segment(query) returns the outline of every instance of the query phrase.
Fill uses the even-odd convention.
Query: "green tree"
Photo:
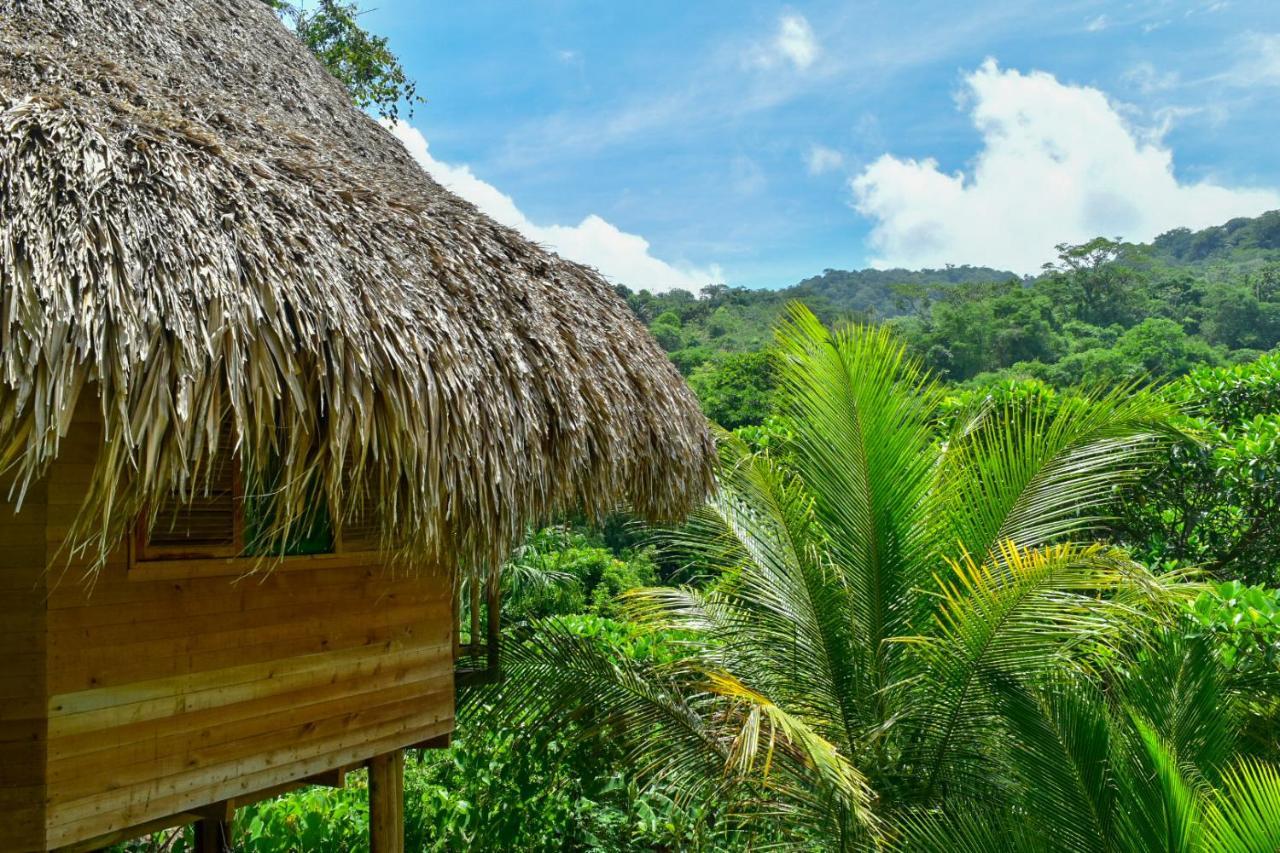
[[[746,425],[759,425],[772,411],[772,401],[775,385],[773,355],[768,351],[738,354],[728,354],[702,365],[693,371],[689,378],[690,385],[699,399],[704,411],[712,421],[727,429],[731,429]]]
[[[1268,355],[1251,364],[1197,370],[1168,388],[1167,395],[1186,412],[1182,437],[1168,447],[1159,465],[1123,496],[1115,533],[1150,564],[1164,567],[1197,566],[1223,578],[1235,578],[1250,582],[1280,583],[1280,356]]]
[[[1238,761],[1239,700],[1207,641],[1185,638],[1185,598],[1199,590],[1176,575],[1155,576],[1117,549],[1092,541],[1114,489],[1133,482],[1161,448],[1170,408],[1152,395],[1125,389],[1100,397],[1029,394],[951,414],[945,442],[935,440],[944,394],[886,332],[857,327],[830,334],[810,313],[796,308],[779,332],[779,380],[791,429],[785,462],[723,434],[719,490],[704,513],[672,541],[721,578],[709,588],[657,589],[631,594],[629,614],[640,626],[686,635],[687,657],[661,667],[633,666],[546,623],[537,637],[508,651],[509,684],[538,684],[537,696],[513,687],[497,697],[509,720],[533,724],[589,703],[638,769],[694,800],[714,800],[749,827],[780,814],[794,844],[846,850],[901,843],[906,850],[1165,850],[1272,849],[1277,829],[1266,810],[1280,800],[1280,779],[1268,766]]]
[[[656,323],[650,329],[651,334],[663,349],[669,353],[681,349],[684,345],[684,338],[679,327],[665,323]]]
[[[1046,290],[1057,303],[1069,310],[1071,318],[1102,326],[1118,322],[1128,324],[1140,310],[1137,272],[1126,262],[1128,248],[1118,240],[1099,237],[1082,244],[1058,244],[1058,263],[1046,265]]]
[[[290,23],[299,39],[311,50],[332,75],[344,85],[357,105],[363,108],[374,108],[383,119],[396,120],[403,105],[412,116],[414,105],[424,101],[417,94],[415,81],[408,78],[399,60],[390,49],[386,38],[370,34],[357,22],[360,12],[355,4],[332,0],[315,0],[313,8],[286,0],[263,0]]]

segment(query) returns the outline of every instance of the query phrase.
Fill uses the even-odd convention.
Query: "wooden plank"
[[[199,815],[192,813],[180,813],[102,834],[93,837],[61,842],[57,847],[51,848],[52,853],[101,853],[113,845],[191,823],[199,819]]]
[[[48,771],[51,801],[60,802],[106,787],[119,787],[158,778],[169,772],[192,772],[223,757],[249,753],[254,742],[271,743],[271,738],[289,735],[304,738],[321,734],[330,728],[348,729],[387,713],[385,709],[411,699],[409,709],[435,710],[440,717],[451,713],[451,702],[444,701],[451,681],[447,673],[432,669],[396,686],[362,690],[343,687],[320,694],[319,701],[301,700],[305,703],[291,708],[287,700],[255,703],[252,709],[232,705],[220,719],[193,721],[189,728],[181,717],[154,739],[140,738],[136,729],[131,742],[116,744],[114,729],[95,734],[105,745],[92,744],[88,738],[80,738],[75,746],[89,751],[69,752],[59,738],[50,742]],[[275,708],[274,712],[264,713],[265,708]]]
[[[450,732],[418,743],[411,746],[412,749],[446,749],[451,745],[452,733]]]
[[[199,805],[270,787],[278,777],[294,774],[294,778],[304,778],[336,765],[366,761],[369,757],[440,734],[452,727],[452,721],[434,723],[419,717],[380,727],[374,731],[364,731],[346,740],[328,745],[329,750],[315,755],[300,755],[295,761],[261,767],[261,762],[246,762],[244,772],[231,767],[231,779],[180,791],[133,792],[130,799],[102,796],[67,807],[52,809],[49,819],[49,843],[55,846],[69,843],[87,833],[98,835],[138,824],[157,814],[171,814],[188,810]]]
[[[46,849],[47,776],[46,663],[47,600],[45,527],[47,515],[47,488],[43,482],[32,487],[20,512],[9,499],[8,482],[0,482],[0,850],[26,851]]]
[[[160,619],[124,624],[113,624],[58,631],[58,619],[52,620],[57,634],[50,639],[50,658],[54,667],[63,656],[79,657],[85,649],[126,649],[130,646],[150,645],[154,649],[163,648],[188,652],[227,647],[226,637],[230,635],[250,636],[259,642],[273,636],[286,635],[291,631],[308,630],[334,619],[366,619],[370,625],[443,621],[447,615],[446,602],[434,599],[393,596],[377,606],[354,607],[349,603],[338,601],[314,602],[309,608],[304,600],[287,606],[233,611],[228,613]]]
[[[130,568],[130,580],[147,581],[196,578],[220,578],[244,576],[261,571],[272,573],[281,572],[314,571],[318,569],[350,567],[356,568],[374,563],[381,565],[387,558],[375,551],[354,551],[339,553],[287,556],[277,559],[261,560],[257,558],[234,557],[220,558],[138,560]]]
[[[333,786],[334,779],[341,779],[359,764],[330,770],[302,780],[257,791],[240,797],[158,819],[144,824],[121,829],[64,847],[57,848],[56,853],[87,853],[100,850],[122,841],[129,840],[201,820],[233,821],[235,810],[311,784]]]
[[[127,685],[120,688],[103,688],[53,697],[50,703],[49,737],[58,738],[213,709],[270,696],[285,695],[331,683],[374,678],[442,660],[441,644],[416,643],[375,645],[302,656],[232,668]],[[125,733],[117,729],[115,735],[123,738]]]
[[[269,627],[250,637],[234,631],[151,642],[145,640],[121,646],[86,648],[77,653],[64,650],[48,662],[50,690],[56,695],[224,668],[257,661],[269,661],[324,651],[396,642],[411,643],[416,638],[426,641],[442,632],[412,616],[422,614],[421,608],[409,607],[383,613],[356,613],[327,620],[304,618]]]
[[[123,548],[119,554],[113,553],[99,570],[92,583],[76,584],[65,582],[51,589],[51,609],[132,605],[148,601],[175,602],[184,594],[197,599],[208,598],[211,605],[219,605],[229,590],[249,590],[255,588],[274,588],[299,592],[313,587],[375,582],[379,588],[390,591],[416,584],[425,589],[447,589],[444,582],[428,574],[416,577],[393,573],[378,561],[344,554],[341,563],[326,564],[306,572],[273,572],[265,565],[262,571],[237,577],[219,576],[208,577],[192,576],[162,580],[130,580],[128,565]],[[77,577],[89,567],[85,564],[74,563],[67,578]]]
[[[369,817],[370,853],[404,853],[405,836],[404,829],[404,799],[403,784],[404,754],[403,749],[397,749],[369,760]]]

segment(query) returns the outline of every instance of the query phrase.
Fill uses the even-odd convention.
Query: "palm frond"
[[[1170,853],[1190,853],[1201,849],[1200,793],[1193,782],[1186,776],[1177,756],[1156,730],[1139,718],[1134,719],[1143,751],[1139,756],[1139,766],[1149,768],[1146,773],[1139,772],[1139,784],[1147,782],[1146,791],[1129,788],[1128,807],[1124,815],[1130,826],[1139,830],[1129,835],[1131,849],[1161,850]]]
[[[826,736],[848,750],[871,723],[867,672],[870,655],[850,616],[854,595],[830,560],[824,527],[816,520],[813,501],[802,482],[768,456],[753,454],[738,440],[727,434],[721,437],[722,470],[719,489],[703,511],[681,531],[666,536],[665,545],[718,568],[721,576],[713,594],[665,589],[638,591],[628,597],[628,615],[648,625],[706,632],[716,651],[720,667],[736,674],[796,714],[812,722]]]
[[[795,423],[794,453],[796,470],[813,500],[815,512],[827,536],[831,561],[848,589],[848,617],[867,651],[869,691],[883,701],[880,690],[889,682],[886,638],[909,632],[919,611],[910,592],[924,580],[925,556],[935,549],[926,513],[937,451],[930,424],[939,390],[887,329],[854,326],[832,333],[805,307],[793,304],[777,332],[780,380],[785,407]]]
[[[1204,815],[1204,850],[1208,853],[1271,853],[1280,849],[1280,768],[1257,761],[1244,760],[1223,774],[1222,789],[1211,797]]]
[[[1147,574],[1123,554],[1103,546],[1057,545],[1036,549],[1021,549],[1006,541],[997,551],[998,559],[980,564],[968,555],[951,563],[951,576],[937,579],[940,593],[936,629],[931,635],[901,639],[918,649],[923,673],[916,687],[928,791],[945,773],[981,773],[983,734],[988,733],[995,711],[988,686],[996,678],[1018,685],[1064,666],[1089,667],[1086,651],[1117,646],[1143,614],[1115,602],[1111,596]]]
[[[1017,777],[1026,820],[1035,825],[1041,834],[1055,836],[1054,848],[1081,852],[1114,850],[1117,799],[1107,701],[1095,685],[1079,678],[1055,677],[1043,688],[1035,689],[1000,679],[992,684],[1003,720],[1011,736],[1008,754],[1012,772]]]
[[[897,826],[897,837],[888,845],[888,849],[905,853],[1012,853],[1043,853],[1055,849],[1047,838],[1038,834],[1017,816],[999,808],[982,808],[971,806],[953,811],[933,811],[902,815]]]
[[[767,776],[777,751],[786,749],[803,765],[813,771],[814,777],[829,788],[848,811],[856,824],[874,835],[879,835],[878,822],[870,808],[873,794],[865,778],[838,749],[799,718],[789,713],[761,694],[747,687],[728,673],[709,673],[708,685],[711,692],[728,700],[741,722],[730,746],[729,765],[743,776],[750,776],[759,769]]]
[[[1110,501],[1116,488],[1133,480],[1156,455],[1162,436],[1167,435],[1168,405],[1153,395],[1127,387],[1100,394],[1069,396],[1052,405],[1045,399],[989,406],[978,414],[947,446],[939,477],[949,539],[980,560],[996,555],[1001,543],[1010,539],[1023,547],[1033,547],[1090,533],[1104,520],[1103,506]]]
[[[1226,688],[1226,675],[1206,638],[1189,638],[1176,631],[1161,627],[1151,633],[1132,656],[1127,656],[1125,670],[1116,681],[1117,701],[1142,720],[1178,758],[1183,768],[1205,782],[1214,783],[1236,751],[1236,715]]]

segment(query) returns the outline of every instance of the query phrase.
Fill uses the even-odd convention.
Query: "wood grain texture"
[[[42,484],[28,494],[21,511],[8,499],[9,484],[0,479],[0,817],[0,851],[44,850],[45,845],[47,738],[45,656],[45,523],[48,490]]]
[[[390,571],[377,554],[348,554],[307,562],[300,568],[241,577],[205,560],[185,578],[176,560],[157,573],[133,572],[125,542],[88,583],[80,582],[86,564],[59,560],[47,574],[42,570],[74,519],[74,495],[92,468],[77,459],[52,467],[36,506],[15,521],[10,510],[0,521],[6,547],[0,550],[0,648],[6,659],[0,678],[0,812],[23,819],[0,821],[0,851],[41,850],[84,842],[269,791],[447,734],[453,730],[452,600],[444,572]]]
[[[403,775],[404,765],[404,749],[398,749],[389,753],[375,757],[369,761],[369,827],[371,853],[404,853],[405,840]]]

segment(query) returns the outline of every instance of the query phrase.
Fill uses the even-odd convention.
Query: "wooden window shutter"
[[[373,500],[366,500],[358,513],[343,520],[340,535],[340,551],[345,552],[363,552],[380,550],[381,542],[381,528]]]
[[[371,552],[380,550],[382,545],[381,528],[381,519],[378,510],[380,502],[371,494],[365,493],[357,512],[353,514],[343,513],[339,519],[335,513],[336,526],[338,530],[337,543],[337,550],[346,553]],[[344,460],[344,471],[348,472],[348,485],[355,487],[355,482],[350,475],[355,466],[353,458],[349,450]],[[357,496],[348,495],[348,504]]]
[[[140,536],[140,559],[164,559],[237,556],[243,548],[243,502],[241,498],[240,472],[232,451],[234,444],[231,423],[227,421],[219,438],[218,451],[211,461],[207,481],[202,474],[194,487],[195,493],[188,502],[175,493],[167,497],[159,506],[152,529]]]

